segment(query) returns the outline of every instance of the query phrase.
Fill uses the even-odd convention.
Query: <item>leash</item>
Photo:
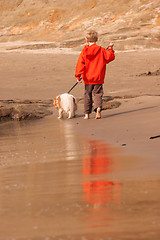
[[[77,81],[71,88],[68,92],[69,94],[71,92],[74,87],[79,83]]]
[[[67,93],[70,93],[72,90],[79,82],[76,82]],[[80,78],[81,80],[83,79],[81,78]]]

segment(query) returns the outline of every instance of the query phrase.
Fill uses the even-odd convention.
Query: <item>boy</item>
[[[94,110],[96,113],[96,119],[100,119],[101,117],[102,102],[103,90],[103,85],[105,76],[106,68],[106,64],[107,64],[115,59],[115,57],[113,49],[113,44],[110,44],[108,49],[106,49],[102,47],[97,45],[96,43],[98,39],[98,34],[95,30],[91,30],[87,32],[86,36],[86,40],[87,44],[83,49],[78,59],[75,71],[75,78],[76,76],[78,82],[81,82],[81,75],[85,85],[84,100],[84,111],[85,115],[84,119],[89,119],[89,115],[92,111],[92,94],[93,92],[94,100]]]

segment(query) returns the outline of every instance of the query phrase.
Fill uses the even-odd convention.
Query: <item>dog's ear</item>
[[[58,111],[61,107],[61,98],[62,97],[58,96],[54,98],[53,101],[53,105]]]
[[[53,98],[53,106],[57,105],[56,104],[56,98]]]
[[[57,98],[55,98],[57,97],[53,98],[53,105],[57,111],[58,109],[57,102]]]
[[[57,98],[57,106],[59,110],[61,107],[61,97],[59,95]]]

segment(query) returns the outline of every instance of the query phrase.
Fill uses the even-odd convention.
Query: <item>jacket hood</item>
[[[101,47],[95,44],[94,44],[90,46],[88,45],[86,46],[84,50],[86,51],[84,51],[87,58],[91,60],[92,59],[96,56],[99,51],[100,51]]]

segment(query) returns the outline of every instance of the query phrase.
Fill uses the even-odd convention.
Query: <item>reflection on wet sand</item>
[[[160,213],[159,206],[160,197],[157,192],[160,182],[147,180],[139,181],[136,178],[133,182],[128,180],[130,162],[132,161],[132,172],[135,164],[133,158],[123,161],[119,157],[113,158],[113,151],[110,146],[101,141],[93,140],[87,140],[77,134],[71,120],[57,121],[54,116],[39,121],[13,122],[1,124],[0,135],[0,240],[75,240],[138,239],[154,239],[158,240],[159,218]],[[145,216],[145,224],[142,223]],[[136,238],[132,237],[134,232]],[[127,174],[123,173],[127,170]]]
[[[110,202],[112,203],[115,202],[120,202],[120,190],[121,184],[105,180],[101,180],[102,176],[101,175],[110,171],[110,165],[112,164],[112,160],[110,156],[108,156],[109,154],[109,146],[100,141],[92,140],[93,141],[89,141],[90,150],[90,154],[88,154],[86,158],[83,158],[83,176],[88,179],[83,183],[84,193],[84,198],[88,203],[93,205],[93,207],[99,207]],[[93,176],[95,178],[91,180],[90,180]]]
[[[115,208],[115,203],[116,205],[120,204],[121,190],[121,184],[112,182],[107,180],[107,173],[111,171],[110,167],[112,163],[112,159],[110,155],[110,149],[108,145],[100,141],[94,140],[89,140],[88,143],[90,151],[83,159],[83,175],[84,179],[83,186],[84,198],[85,202],[89,204],[88,210],[90,213],[88,216],[86,223],[86,228],[90,229],[101,228],[102,233],[104,230],[111,221],[113,221],[113,213],[111,216],[109,209]]]
[[[81,156],[82,154],[80,142],[77,135],[73,131],[65,122],[59,122],[53,118],[49,118],[41,121],[9,123],[2,124],[0,143],[0,206],[0,224],[1,228],[0,235],[0,239],[27,239],[42,239],[49,237],[55,238],[62,234],[67,234],[77,231],[75,227],[81,224],[80,220],[75,221],[73,231],[72,229],[73,213],[76,215],[82,208],[79,203],[81,198],[81,187],[79,183],[81,176]]]

